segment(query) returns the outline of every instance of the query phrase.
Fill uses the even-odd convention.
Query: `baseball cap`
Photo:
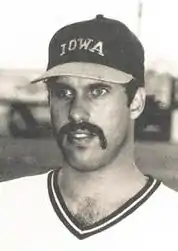
[[[116,20],[106,18],[102,15],[97,15],[94,19],[67,25],[56,32],[52,38],[49,45],[49,58],[46,73],[31,82],[34,83],[46,80],[52,77],[63,76],[77,76],[103,80],[115,83],[119,82],[124,83],[134,78],[140,86],[144,86],[144,50],[138,38],[128,28],[128,27],[121,22]]]

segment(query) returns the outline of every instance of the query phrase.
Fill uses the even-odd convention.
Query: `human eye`
[[[68,88],[58,88],[58,91],[57,89],[55,94],[58,98],[63,99],[72,99],[74,95],[73,90],[72,90]]]
[[[52,96],[57,97],[59,99],[64,100],[62,99],[66,100],[69,100],[73,98],[74,96],[74,90],[69,86],[65,84],[56,84],[52,83],[49,88],[51,92]]]
[[[90,94],[92,97],[97,98],[101,97],[105,95],[109,92],[109,88],[108,88],[104,86],[94,86],[90,88]]]

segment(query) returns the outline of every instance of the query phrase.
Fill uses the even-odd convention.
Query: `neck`
[[[58,180],[58,184],[62,195],[66,205],[68,209],[78,222],[84,226],[90,225],[106,217],[125,203],[139,191],[145,185],[146,181],[146,177],[140,172],[136,166],[133,161],[133,147],[124,146],[124,151],[121,150],[118,155],[113,162],[106,166],[97,170],[88,172],[83,172],[76,170],[70,166],[65,163],[62,169],[59,173]]]
[[[104,199],[105,201],[108,200],[108,203],[113,200],[114,201],[125,200],[129,197],[131,197],[141,189],[144,185],[146,181],[145,177],[139,170],[136,166],[133,160],[133,146],[128,146],[130,147],[125,147],[124,151],[120,151],[118,155],[113,162],[106,166],[94,171],[88,172],[82,172],[74,169],[65,163],[61,171],[58,179],[58,183],[62,193],[68,199],[76,201],[86,197],[94,198],[100,200]]]

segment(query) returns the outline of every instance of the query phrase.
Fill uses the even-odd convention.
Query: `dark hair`
[[[137,80],[136,79],[132,79],[131,81],[124,85],[125,89],[128,99],[128,107],[130,106],[133,100],[137,90],[138,90],[138,89],[140,85],[139,85]]]

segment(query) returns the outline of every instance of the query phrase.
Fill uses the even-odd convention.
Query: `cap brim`
[[[130,74],[124,72],[107,66],[93,63],[79,62],[72,62],[63,64],[54,67],[45,72],[42,76],[31,81],[31,83],[38,83],[36,82],[44,81],[52,77],[63,76],[72,76],[86,78],[105,81],[113,83],[120,83],[122,84],[127,83],[133,79],[134,77]]]

